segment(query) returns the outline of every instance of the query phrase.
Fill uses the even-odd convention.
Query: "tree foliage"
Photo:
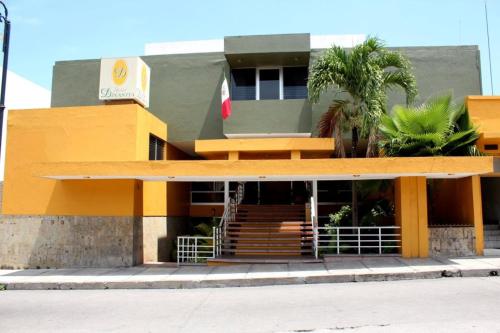
[[[327,112],[323,114],[318,124],[319,137],[333,137],[337,140],[336,153],[338,157],[346,157],[342,139],[343,130],[349,129],[353,130],[353,136],[357,136],[357,130],[360,130],[362,136],[368,136],[369,142],[367,156],[373,156],[375,152],[374,147],[380,118],[386,111],[387,90],[400,87],[405,91],[408,104],[412,102],[417,94],[416,84],[411,65],[407,58],[400,53],[386,50],[383,43],[379,39],[372,37],[349,51],[337,46],[330,47],[315,63],[310,72],[308,83],[309,98],[313,103],[317,103],[324,92],[333,88],[338,89],[340,93],[347,93],[347,99],[334,99]],[[354,147],[357,142],[357,137],[353,137]]]
[[[395,106],[391,115],[382,115],[380,129],[383,137],[379,144],[386,156],[468,156],[481,155],[475,144],[479,136],[478,132],[471,122],[466,108],[463,104],[458,106],[453,103],[451,95],[436,97],[418,107]]]

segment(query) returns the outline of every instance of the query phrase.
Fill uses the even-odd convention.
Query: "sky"
[[[143,55],[145,43],[209,39],[220,39],[225,36],[240,35],[289,33],[310,33],[316,35],[339,34],[363,34],[380,37],[389,46],[458,45],[479,45],[481,55],[483,94],[491,94],[484,4],[484,0],[274,0],[231,1],[227,0],[140,0],[4,0],[8,8],[12,26],[9,69],[50,90],[52,82],[52,68],[55,61]],[[488,0],[494,93],[500,94],[500,0]]]

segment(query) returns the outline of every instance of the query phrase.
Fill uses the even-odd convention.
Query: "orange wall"
[[[434,211],[436,222],[440,222],[450,224],[455,224],[474,225],[474,218],[473,195],[471,177],[465,177],[467,178],[453,179],[448,179],[434,180],[433,197],[428,199],[433,201]]]
[[[494,156],[500,156],[500,96],[467,96],[466,103],[473,123],[479,127],[478,130],[480,137],[477,143],[480,150]],[[485,150],[484,146],[488,144],[496,144],[499,148],[495,150]]]
[[[149,136],[150,132],[165,140],[167,133],[166,125],[138,105],[127,105],[113,105],[23,110],[13,110],[9,111],[7,139],[3,210],[3,214],[36,215],[95,215],[116,216],[147,215],[150,210],[165,216],[166,202],[148,202],[150,197],[161,195],[165,198],[166,189],[157,188],[146,186],[144,192],[142,182],[131,180],[68,180],[60,181],[42,178],[34,175],[33,166],[38,163],[51,162],[114,161],[148,160]],[[146,202],[143,208],[142,199]]]
[[[401,238],[401,255],[406,258],[415,257],[427,257],[429,249],[427,211],[427,202],[426,181],[426,177],[401,177],[396,179],[395,186],[395,210],[396,224],[400,226]]]
[[[190,198],[190,183],[182,182],[167,182],[167,216],[189,216]],[[168,160],[187,160],[192,159],[192,157],[170,144],[167,144],[166,151],[166,156]]]

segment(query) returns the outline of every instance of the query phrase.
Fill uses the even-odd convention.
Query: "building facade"
[[[315,48],[316,37],[305,34],[226,37],[204,50],[182,49],[177,52],[151,47],[157,54],[140,57],[151,72],[137,72],[138,89],[148,93],[148,103],[127,98],[116,100],[102,99],[102,75],[109,75],[118,86],[124,78],[125,60],[116,58],[109,73],[103,69],[101,60],[62,61],[55,64],[53,74],[52,107],[47,109],[16,110],[9,113],[4,197],[0,225],[0,267],[94,267],[127,266],[154,261],[193,261],[193,247],[197,247],[197,257],[206,250],[214,263],[228,263],[233,258],[305,258],[317,260],[323,255],[401,255],[405,257],[426,257],[430,255],[483,255],[484,243],[483,221],[496,225],[500,216],[495,194],[500,185],[496,180],[499,132],[498,111],[500,99],[481,97],[479,49],[474,46],[396,48],[408,56],[414,67],[422,101],[435,94],[453,90],[456,99],[467,101],[471,115],[481,134],[479,145],[490,156],[409,158],[333,159],[334,139],[316,137],[316,123],[338,92],[330,91],[314,106],[308,101],[306,84],[309,66],[325,51],[325,38],[321,39],[323,48]],[[328,229],[328,215],[337,211],[349,201],[352,180],[359,181],[387,180],[388,191],[378,191],[377,199],[391,201],[393,213],[386,219],[363,226]],[[193,232],[195,223],[222,218],[223,223],[202,239],[176,238]],[[220,88],[225,76],[231,84],[232,114],[226,121],[220,115]],[[389,106],[404,102],[403,95],[396,91],[389,94]],[[360,38],[329,39],[354,45]]]

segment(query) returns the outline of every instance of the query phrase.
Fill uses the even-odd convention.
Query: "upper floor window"
[[[151,134],[150,133],[149,148],[149,160],[164,160],[165,141]]]
[[[271,100],[294,99],[303,99],[307,98],[307,85],[308,67],[277,67],[275,68],[256,68],[234,69],[231,72],[231,100]]]

